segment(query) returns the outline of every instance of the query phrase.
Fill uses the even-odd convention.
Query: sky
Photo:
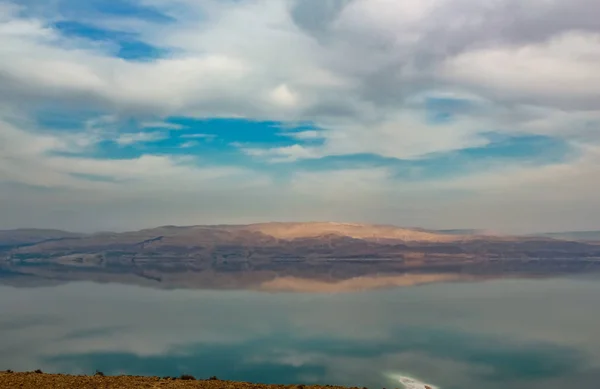
[[[277,221],[344,221],[438,228],[477,228],[510,233],[600,229],[600,25],[596,0],[0,0],[0,228],[40,227],[82,231],[127,230],[156,226]]]

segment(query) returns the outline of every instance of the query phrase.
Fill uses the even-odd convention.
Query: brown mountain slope
[[[336,282],[363,277],[378,277],[374,284],[382,284],[382,277],[416,273],[435,275],[434,279],[446,279],[445,274],[467,276],[471,275],[524,274],[547,274],[600,271],[600,245],[535,237],[488,236],[445,234],[432,231],[378,225],[335,223],[265,223],[248,225],[226,225],[181,227],[169,226],[124,233],[103,233],[87,235],[48,234],[34,236],[23,233],[24,244],[19,244],[17,232],[9,245],[0,246],[0,278],[31,275],[53,280],[87,279],[107,281],[136,279],[168,286],[250,287],[283,278],[286,288],[293,284],[293,289],[307,280],[322,282]],[[340,285],[344,288],[366,283],[365,278]],[[406,279],[397,280],[385,284],[406,284]],[[281,287],[283,280],[266,285]]]
[[[44,252],[50,250],[102,249],[108,247],[115,249],[131,248],[137,245],[141,248],[178,247],[185,249],[223,245],[250,246],[274,246],[297,240],[316,239],[331,241],[342,237],[370,242],[389,243],[417,242],[434,243],[456,242],[475,239],[475,236],[451,235],[420,230],[378,225],[314,222],[316,223],[271,223],[243,225],[192,226],[186,227],[167,226],[137,231],[118,233],[103,233],[81,236],[65,233],[60,234],[61,239],[49,239],[39,236],[39,244],[34,245],[36,236],[26,237],[27,247],[20,248],[20,252]],[[18,243],[19,234],[15,234],[13,243]]]
[[[82,236],[82,234],[73,233],[59,230],[43,229],[17,229],[13,230],[0,230],[0,246],[4,246],[22,244],[27,244],[39,242],[47,240],[52,240],[68,238],[74,238]]]

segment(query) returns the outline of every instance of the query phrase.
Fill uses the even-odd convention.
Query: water
[[[28,288],[0,287],[0,369],[27,370],[41,369],[48,372],[93,373],[97,369],[107,374],[168,375],[192,374],[198,377],[217,376],[224,379],[273,383],[322,383],[378,388],[401,388],[398,376],[408,376],[440,389],[520,389],[597,388],[600,381],[600,280],[571,278],[543,280],[506,280],[475,283],[449,283],[382,291],[329,295],[293,294],[272,294],[244,291],[161,290],[114,284],[74,283],[56,286]]]

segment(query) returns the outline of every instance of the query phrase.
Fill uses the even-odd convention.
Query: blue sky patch
[[[476,110],[476,104],[469,100],[464,99],[452,98],[429,97],[425,101],[425,109],[427,122],[431,124],[445,124],[449,123],[457,116],[466,115],[472,113],[475,108]]]
[[[181,118],[171,118],[168,122],[181,125],[186,128],[180,131],[181,137],[192,136],[198,134],[207,134],[214,135],[222,144],[230,144],[234,143],[245,144],[254,147],[283,147],[305,142],[301,142],[289,136],[285,136],[286,132],[290,134],[316,129],[312,125],[305,123],[294,126],[288,126],[283,123],[275,121],[257,121],[242,119],[203,119]]]
[[[242,148],[264,149],[297,145],[316,148],[324,142],[322,138],[297,139],[286,134],[319,130],[309,123],[294,125],[273,121],[257,121],[241,119],[199,119],[178,117],[165,119],[164,124],[148,125],[134,119],[121,120],[116,126],[115,138],[109,138],[97,143],[92,151],[87,150],[78,156],[107,159],[134,159],[144,155],[191,156],[202,166],[235,165],[255,169],[270,174],[275,178],[284,178],[297,171],[314,171],[385,167],[391,170],[398,180],[425,180],[458,176],[496,165],[501,162],[540,165],[561,162],[574,152],[565,140],[542,135],[527,135],[517,136],[494,132],[483,134],[490,141],[486,146],[428,155],[416,160],[405,160],[370,154],[361,154],[334,156],[281,163],[273,163],[267,158],[246,155]],[[85,118],[66,115],[53,116],[47,113],[40,116],[46,126],[77,128],[76,122]],[[119,142],[119,136],[128,134],[135,136],[141,134],[150,136],[140,136],[138,141]],[[89,177],[90,180],[101,180],[97,177]]]
[[[114,56],[128,60],[147,60],[154,59],[165,56],[170,52],[167,49],[155,47],[138,39],[136,34],[99,28],[95,26],[74,21],[61,21],[53,24],[53,27],[66,37],[74,37],[111,44],[115,46]]]
[[[157,8],[145,5],[138,1],[130,0],[57,0],[54,5],[58,10],[60,14],[69,19],[104,18],[116,17],[123,18],[131,18],[160,23],[174,22],[175,20],[161,12]],[[25,0],[25,2],[37,2],[30,0]]]

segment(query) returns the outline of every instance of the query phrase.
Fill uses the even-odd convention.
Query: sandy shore
[[[342,387],[330,386],[279,385],[270,385],[241,382],[224,381],[215,379],[207,380],[129,376],[76,376],[57,374],[48,374],[31,372],[23,373],[0,372],[0,388],[49,389],[61,388],[68,389],[76,388],[81,389],[128,388],[144,388],[148,389],[153,388],[168,389],[172,388],[183,389],[187,388],[218,389],[322,389],[346,389]]]

